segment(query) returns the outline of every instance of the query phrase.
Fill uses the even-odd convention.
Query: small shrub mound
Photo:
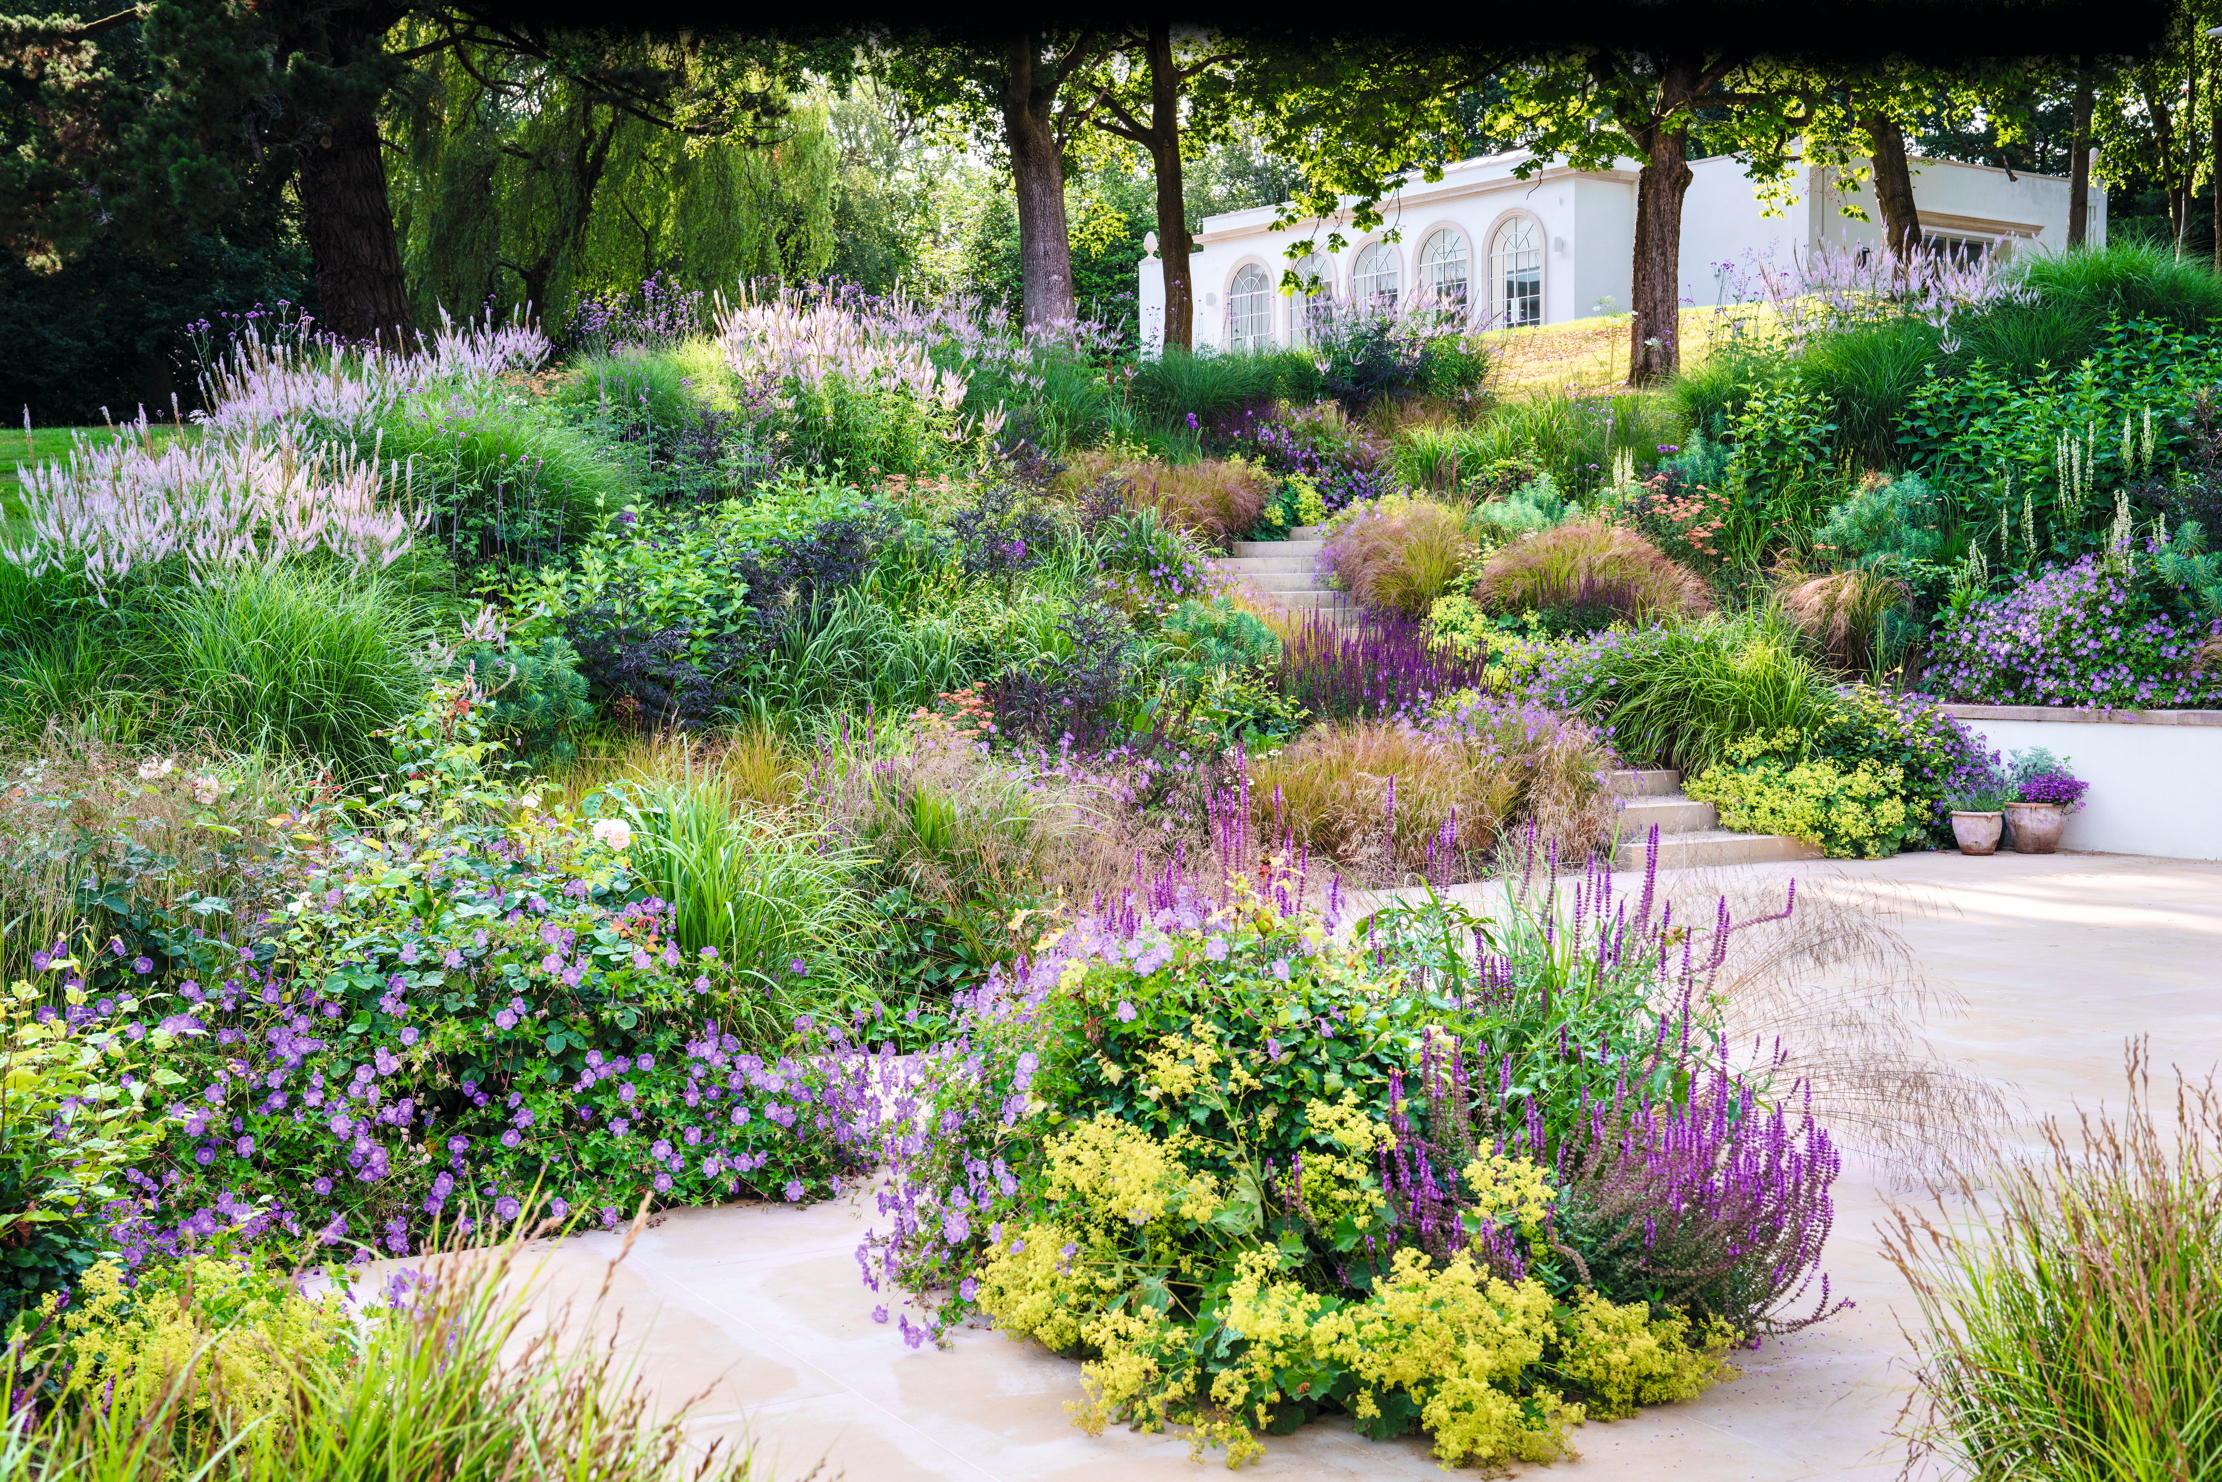
[[[1828,658],[1833,668],[1854,673],[1870,672],[1891,654],[1913,595],[1902,581],[1870,570],[1854,569],[1795,581],[1781,592],[1780,601],[1792,620]]]
[[[1354,596],[1361,606],[1415,620],[1426,616],[1434,601],[1458,581],[1479,550],[1457,512],[1431,500],[1391,496],[1356,507],[1337,518],[1316,563],[1321,574]]]
[[[1878,858],[1894,852],[1919,831],[1921,821],[1911,815],[1901,795],[1904,780],[1899,771],[1864,759],[1848,766],[1826,757],[1793,760],[1799,740],[1785,732],[1732,742],[1725,764],[1683,784],[1688,797],[1718,804],[1722,827],[1741,832],[1786,835],[1823,849],[1832,857]]]
[[[1573,1424],[1695,1394],[1733,1373],[1723,1359],[1738,1339],[1820,1320],[1777,1317],[1806,1287],[1828,1228],[1836,1155],[1825,1133],[1702,1056],[1714,1028],[1709,947],[1687,955],[1648,891],[1631,910],[1594,874],[1569,911],[1538,864],[1486,923],[1438,901],[1382,910],[1345,944],[1301,906],[1303,878],[1268,866],[1229,872],[1210,894],[1174,870],[1047,935],[1018,978],[994,980],[964,1007],[963,1030],[917,1069],[918,1112],[890,1129],[890,1177],[863,1257],[868,1284],[914,1293],[927,1322],[901,1321],[916,1344],[981,1311],[1010,1333],[1084,1359],[1078,1425],[1188,1426],[1195,1451],[1221,1446],[1236,1465],[1318,1415],[1339,1413],[1374,1440],[1427,1431],[1444,1463],[1493,1466],[1565,1456]]]
[[[1585,522],[1560,526],[1513,541],[1490,556],[1472,590],[1476,600],[1489,610],[1510,613],[1532,611],[1563,614],[1579,626],[1602,627],[1616,621],[1649,622],[1676,616],[1698,616],[1711,610],[1712,603],[1705,584],[1694,573],[1672,561],[1641,535],[1621,527]]]

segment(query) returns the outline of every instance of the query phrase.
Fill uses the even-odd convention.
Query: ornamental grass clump
[[[686,1421],[699,1395],[675,1405],[654,1393],[619,1347],[618,1335],[551,1303],[524,1256],[524,1241],[551,1226],[520,1220],[494,1250],[449,1249],[369,1290],[336,1280],[324,1297],[305,1295],[297,1277],[258,1257],[207,1256],[142,1268],[127,1288],[112,1264],[88,1282],[86,1303],[62,1309],[0,1357],[0,1412],[11,1420],[0,1450],[0,1477],[118,1482],[289,1482],[295,1479],[445,1478],[449,1482],[549,1482],[618,1476],[648,1482],[742,1482],[755,1473],[745,1452],[695,1442]]]
[[[1935,639],[1923,684],[1942,698],[1970,703],[2091,708],[2197,708],[2222,698],[2222,680],[2196,668],[2201,645],[2222,628],[2205,620],[2174,615],[2149,595],[2132,554],[2087,555],[2067,566],[2047,567],[2013,591],[1980,600],[1947,621]]]
[[[1529,686],[1529,694],[1547,705],[1585,715],[1601,727],[1615,749],[1630,765],[1677,768],[1693,778],[1724,759],[1729,744],[1748,735],[1784,731],[1802,734],[1818,728],[1834,697],[1826,675],[1806,654],[1802,638],[1781,614],[1762,611],[1598,636],[1546,658]]]
[[[1537,706],[1468,693],[1431,719],[1331,722],[1313,727],[1291,744],[1250,766],[1250,801],[1259,836],[1330,859],[1354,881],[1401,883],[1415,875],[1440,882],[1472,877],[1503,835],[1518,823],[1532,823],[1569,858],[1579,858],[1609,841],[1615,813],[1601,781],[1614,759],[1589,726]]]
[[[1411,620],[1425,619],[1432,604],[1459,581],[1479,550],[1458,512],[1430,499],[1389,496],[1346,510],[1330,522],[1328,536],[1315,561],[1317,573],[1333,585],[1351,593],[1361,607]]]
[[[1151,508],[1168,524],[1222,551],[1252,530],[1272,489],[1271,480],[1257,464],[1239,457],[1176,464],[1115,460],[1096,453],[1076,455],[1069,477],[1077,488],[1111,479],[1128,508]]]
[[[1918,1408],[1904,1433],[1918,1460],[1937,1457],[1980,1479],[2030,1478],[2050,1482],[2207,1477],[2222,1469],[2222,1415],[2206,1377],[2222,1371],[2222,1105],[2213,1082],[2177,1078],[2173,1117],[2154,1101],[2142,1045],[2130,1050],[2128,1100],[2122,1112],[2085,1112],[2075,1128],[2047,1119],[2044,1152],[1992,1165],[1963,1160],[1956,1186],[1930,1209],[1900,1208],[1886,1234],[1885,1253],[1905,1276],[1922,1308]]]
[[[1652,622],[1710,612],[1712,600],[1703,581],[1693,572],[1675,563],[1644,537],[1621,526],[1585,522],[1558,526],[1516,539],[1491,553],[1472,589],[1476,602],[1493,612],[1562,614],[1583,627],[1598,628],[1617,622]]]

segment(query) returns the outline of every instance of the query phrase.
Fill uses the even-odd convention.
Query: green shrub
[[[1622,621],[1648,622],[1702,614],[1713,606],[1708,588],[1694,573],[1669,559],[1641,535],[1620,526],[1581,522],[1563,525],[1522,537],[1490,553],[1473,585],[1474,600],[1487,610],[1510,614],[1538,612],[1564,626],[1595,628]]]
[[[565,765],[577,756],[569,735],[594,716],[586,679],[578,672],[578,654],[565,639],[550,636],[533,642],[472,641],[458,648],[448,669],[451,677],[471,676],[485,691],[484,729],[488,737],[503,742],[510,755],[529,765]]]
[[[379,577],[356,578],[299,567],[244,570],[218,582],[153,591],[145,598],[149,630],[135,642],[142,681],[171,700],[166,726],[177,734],[205,734],[221,745],[319,758],[344,771],[360,771],[384,753],[374,734],[409,713],[425,690],[416,659],[429,637],[428,614]]]
[[[1510,494],[1480,503],[1469,514],[1466,521],[1479,540],[1493,549],[1525,535],[1537,533],[1563,524],[1576,513],[1575,508],[1559,491],[1555,480],[1546,472],[1514,489]]]
[[[1722,826],[1733,831],[1791,836],[1822,849],[1832,858],[1878,858],[1893,853],[1925,832],[1925,821],[1911,815],[1902,797],[1903,779],[1897,770],[1864,760],[1849,768],[1825,758],[1792,760],[1801,738],[1784,733],[1754,735],[1728,744],[1721,763],[1683,785],[1688,797],[1717,804]]]
[[[585,540],[626,498],[621,466],[585,432],[512,392],[483,390],[404,398],[356,433],[358,451],[387,461],[391,489],[432,510],[432,525],[421,538],[444,549],[458,565],[468,568],[490,563],[531,566],[555,559]]]
[[[1949,533],[1952,513],[1944,497],[1917,474],[1874,474],[1862,480],[1849,499],[1833,508],[1816,535],[1815,548],[1843,565],[1880,567],[1902,574],[1943,567],[1955,558]]]

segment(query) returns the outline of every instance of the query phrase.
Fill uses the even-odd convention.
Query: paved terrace
[[[870,1218],[867,1200],[845,1200],[802,1210],[752,1206],[678,1211],[643,1233],[615,1275],[610,1300],[649,1377],[673,1399],[700,1392],[699,1436],[753,1437],[766,1477],[845,1476],[858,1482],[1137,1482],[1213,1475],[1190,1462],[1184,1440],[1114,1431],[1092,1440],[1068,1424],[1064,1405],[1079,1396],[1077,1366],[987,1330],[959,1332],[952,1351],[909,1351],[892,1326],[875,1325],[853,1254]],[[1896,924],[1932,983],[1964,1001],[1927,1021],[1932,1049],[1999,1084],[2027,1117],[2121,1099],[2124,1036],[2149,1034],[2155,1065],[2209,1071],[2222,1051],[2222,865],[2110,855],[1965,857],[1940,852],[1876,861],[1755,865],[1738,877],[1747,882],[1797,874],[1802,892],[1862,880],[1904,907]],[[1837,1188],[1837,1218],[1824,1267],[1858,1309],[1740,1357],[1742,1377],[1694,1401],[1575,1431],[1579,1460],[1523,1471],[1571,1482],[1689,1477],[1719,1482],[1892,1478],[1902,1458],[1887,1436],[1908,1391],[1900,1317],[1912,1318],[1911,1298],[1880,1254],[1875,1226],[1887,1203],[1890,1170],[1851,1158]],[[1371,1444],[1332,1420],[1267,1443],[1267,1457],[1244,1470],[1257,1478],[1416,1479],[1442,1475],[1423,1441]],[[554,1290],[591,1293],[619,1239],[593,1233],[551,1251]]]

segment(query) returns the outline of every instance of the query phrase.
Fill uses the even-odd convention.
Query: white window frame
[[[1415,258],[1414,304],[1463,319],[1471,312],[1474,260],[1470,242],[1465,231],[1453,223],[1441,223],[1424,234]],[[1455,295],[1442,292],[1444,275],[1439,270],[1448,259],[1439,257],[1433,262],[1429,261],[1429,252],[1446,239],[1457,249],[1456,266],[1458,270]]]
[[[1401,257],[1394,244],[1384,239],[1376,239],[1360,246],[1353,257],[1351,296],[1353,306],[1363,309],[1371,306],[1378,300],[1384,301],[1386,306],[1393,309],[1398,302],[1403,288]],[[1388,265],[1388,273],[1365,274],[1365,263],[1370,260],[1385,260]],[[1382,276],[1390,278],[1391,286],[1385,294],[1366,285],[1368,275],[1377,283]]]
[[[1487,307],[1489,329],[1540,325],[1546,321],[1547,234],[1540,219],[1524,209],[1505,212],[1490,224],[1487,241],[1488,300]],[[1523,224],[1531,234],[1532,246],[1511,254],[1500,249],[1500,239],[1509,228]],[[1533,291],[1515,296],[1506,292],[1508,274],[1533,267]],[[1532,307],[1533,318],[1514,318],[1515,313],[1522,307]],[[1533,258],[1532,264],[1513,265],[1505,260],[1512,257]]]
[[[1272,321],[1274,277],[1264,262],[1250,257],[1237,264],[1229,275],[1226,293],[1226,348],[1230,351],[1254,351],[1271,347],[1273,342]],[[1245,317],[1253,313],[1257,327],[1255,335],[1246,335],[1241,328]],[[1256,274],[1255,286],[1245,286],[1246,274]]]
[[[1317,292],[1307,292],[1301,288],[1286,291],[1288,324],[1286,343],[1294,348],[1313,343],[1313,325],[1325,314],[1331,314],[1336,296],[1336,275],[1334,261],[1315,252],[1288,266],[1299,282],[1314,278],[1320,280]]]

